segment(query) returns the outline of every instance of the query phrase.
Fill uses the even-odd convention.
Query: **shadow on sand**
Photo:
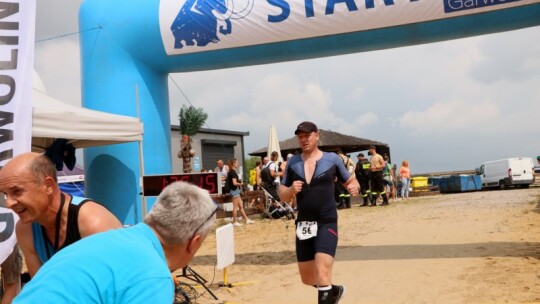
[[[540,200],[539,200],[535,208],[534,210],[533,208],[533,212],[539,213],[540,215]]]
[[[456,244],[443,244],[433,245],[417,244],[395,245],[365,246],[339,246],[335,261],[382,260],[432,259],[445,258],[464,258],[487,257],[523,257],[534,258],[540,260],[540,243],[536,242],[488,242],[484,243]],[[235,257],[235,264],[240,265],[284,265],[296,263],[295,253],[292,249],[287,251],[273,252],[253,253],[237,254]],[[204,256],[196,256],[189,265],[216,265],[216,255],[206,255]]]

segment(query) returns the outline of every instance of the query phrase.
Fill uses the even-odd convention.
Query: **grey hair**
[[[34,177],[36,182],[39,184],[43,183],[46,177],[51,177],[58,184],[56,167],[48,157],[43,154],[40,154],[33,158],[29,166],[30,172]]]
[[[208,219],[217,207],[209,195],[208,191],[191,184],[179,181],[168,185],[160,194],[151,210],[145,217],[143,221],[157,232],[167,244],[185,244],[192,238],[195,233],[205,236],[210,230],[214,223],[215,215]]]

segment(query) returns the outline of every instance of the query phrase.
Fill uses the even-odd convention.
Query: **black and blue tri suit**
[[[286,187],[290,187],[294,181],[300,180],[304,182],[302,189],[296,196],[297,202],[298,214],[297,223],[303,221],[316,221],[318,225],[317,236],[306,240],[300,240],[296,236],[296,250],[298,263],[313,260],[316,253],[324,253],[334,256],[336,251],[338,238],[337,221],[338,215],[334,195],[335,178],[337,177],[339,182],[344,183],[350,178],[350,174],[347,170],[342,160],[337,154],[323,152],[322,158],[317,160],[313,176],[309,184],[306,181],[304,167],[304,162],[300,155],[295,155],[287,162],[286,171],[281,183]]]

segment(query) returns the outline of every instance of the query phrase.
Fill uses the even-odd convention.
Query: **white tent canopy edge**
[[[64,103],[48,95],[39,89],[33,88],[32,141],[32,150],[36,152],[42,152],[53,143],[55,139],[62,138],[66,139],[77,148],[81,148],[127,142],[142,141],[143,129],[142,124],[138,118],[118,115],[88,109]]]

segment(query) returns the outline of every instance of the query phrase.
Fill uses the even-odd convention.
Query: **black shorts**
[[[317,236],[306,240],[299,240],[296,235],[296,253],[298,262],[305,262],[309,261],[314,260],[316,253],[325,253],[334,257],[336,252],[338,240],[338,232],[337,223],[323,223],[318,225]]]

